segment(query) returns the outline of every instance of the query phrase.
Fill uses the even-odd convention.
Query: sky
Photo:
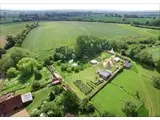
[[[68,10],[72,9],[85,10],[107,10],[114,11],[112,10],[119,11],[159,11],[160,9],[160,4],[72,4],[68,3],[70,4],[1,4],[0,7],[1,9],[14,10],[64,10],[68,9]]]

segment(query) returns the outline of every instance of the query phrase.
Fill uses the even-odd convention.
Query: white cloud
[[[52,10],[59,9],[57,10],[64,9],[88,9],[92,10],[95,9],[104,10],[102,9],[109,10],[115,10],[126,11],[124,10],[131,11],[135,11],[152,10],[159,10],[160,8],[159,9],[159,4],[1,4],[1,9],[18,10]]]

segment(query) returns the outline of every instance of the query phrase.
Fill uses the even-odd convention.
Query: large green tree
[[[12,47],[14,48],[9,49],[6,54],[4,54],[0,60],[0,67],[1,65],[0,70],[0,74],[1,72],[5,72],[11,67],[16,67],[16,65],[18,62],[20,60],[25,57],[26,57],[30,56],[30,52],[22,48],[16,47]]]
[[[53,117],[61,117],[62,115],[60,108],[54,103],[56,102],[48,102],[46,103],[42,106],[40,111],[43,113],[46,113],[48,115],[46,116]]]
[[[133,103],[129,101],[125,102],[125,104],[123,108],[122,107],[122,112],[128,117],[136,117],[137,115],[137,111],[136,110],[137,106]]]
[[[18,62],[17,66],[19,70],[20,71],[22,76],[27,76],[25,77],[32,75],[33,72],[37,70],[37,69],[40,65],[36,60],[32,58],[26,57],[27,58],[23,58]]]
[[[77,114],[79,109],[79,99],[75,93],[69,90],[65,91],[63,93],[63,98],[64,112],[65,113]]]

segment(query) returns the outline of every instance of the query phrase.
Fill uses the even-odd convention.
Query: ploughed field
[[[158,30],[154,30],[142,28],[139,28],[128,25],[122,24],[107,23],[89,22],[83,22],[63,21],[56,21],[54,22],[40,22],[40,27],[37,28],[33,30],[27,36],[23,43],[22,47],[26,48],[35,52],[43,58],[45,56],[50,54],[55,48],[63,45],[64,46],[74,46],[75,43],[78,36],[83,35],[87,35],[101,37],[108,39],[127,39],[125,40],[131,39],[135,40],[140,39],[147,36],[156,36],[160,35]]]

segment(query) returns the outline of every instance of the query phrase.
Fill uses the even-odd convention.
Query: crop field
[[[118,38],[116,37],[120,38],[123,37],[123,38],[127,37],[127,40],[129,37],[142,36],[147,36],[158,35],[160,31],[154,30],[141,28],[133,27],[129,25],[119,24],[104,23],[90,22],[70,22],[60,21],[58,22],[41,22],[39,27],[35,29],[30,33],[27,36],[23,43],[22,47],[26,48],[31,50],[43,58],[43,57],[52,53],[55,48],[63,45],[66,46],[70,46],[75,44],[76,40],[79,35],[88,35],[102,37],[107,39]]]
[[[25,28],[26,24],[29,24],[33,22],[20,22],[18,23],[14,23],[0,24],[0,36],[4,36],[8,35],[12,34],[10,35],[14,35],[18,34]]]
[[[4,44],[6,43],[6,39],[5,41],[7,35],[16,35],[20,33],[21,33],[21,31],[25,28],[26,24],[30,24],[32,22],[21,22],[17,23],[12,23],[0,24],[0,47],[4,46]]]
[[[99,111],[105,111],[103,110],[115,112],[116,115],[123,116],[123,114],[121,111],[121,102],[123,101],[130,100],[136,104],[137,104],[136,101],[138,101],[132,98],[132,97],[136,95],[136,91],[138,91],[140,95],[140,100],[144,101],[145,105],[145,106],[149,111],[149,116],[159,116],[160,114],[160,109],[157,107],[155,107],[160,105],[159,101],[160,99],[160,91],[154,88],[152,82],[152,76],[157,76],[160,74],[155,70],[148,70],[137,64],[133,62],[133,67],[129,70],[125,70],[121,73],[109,84],[96,95],[96,96],[92,98],[92,101]],[[105,99],[102,101],[107,101],[105,102],[101,102],[102,99]],[[119,86],[123,87],[123,90],[119,88],[121,87]],[[140,105],[139,101],[138,104],[139,105]]]

